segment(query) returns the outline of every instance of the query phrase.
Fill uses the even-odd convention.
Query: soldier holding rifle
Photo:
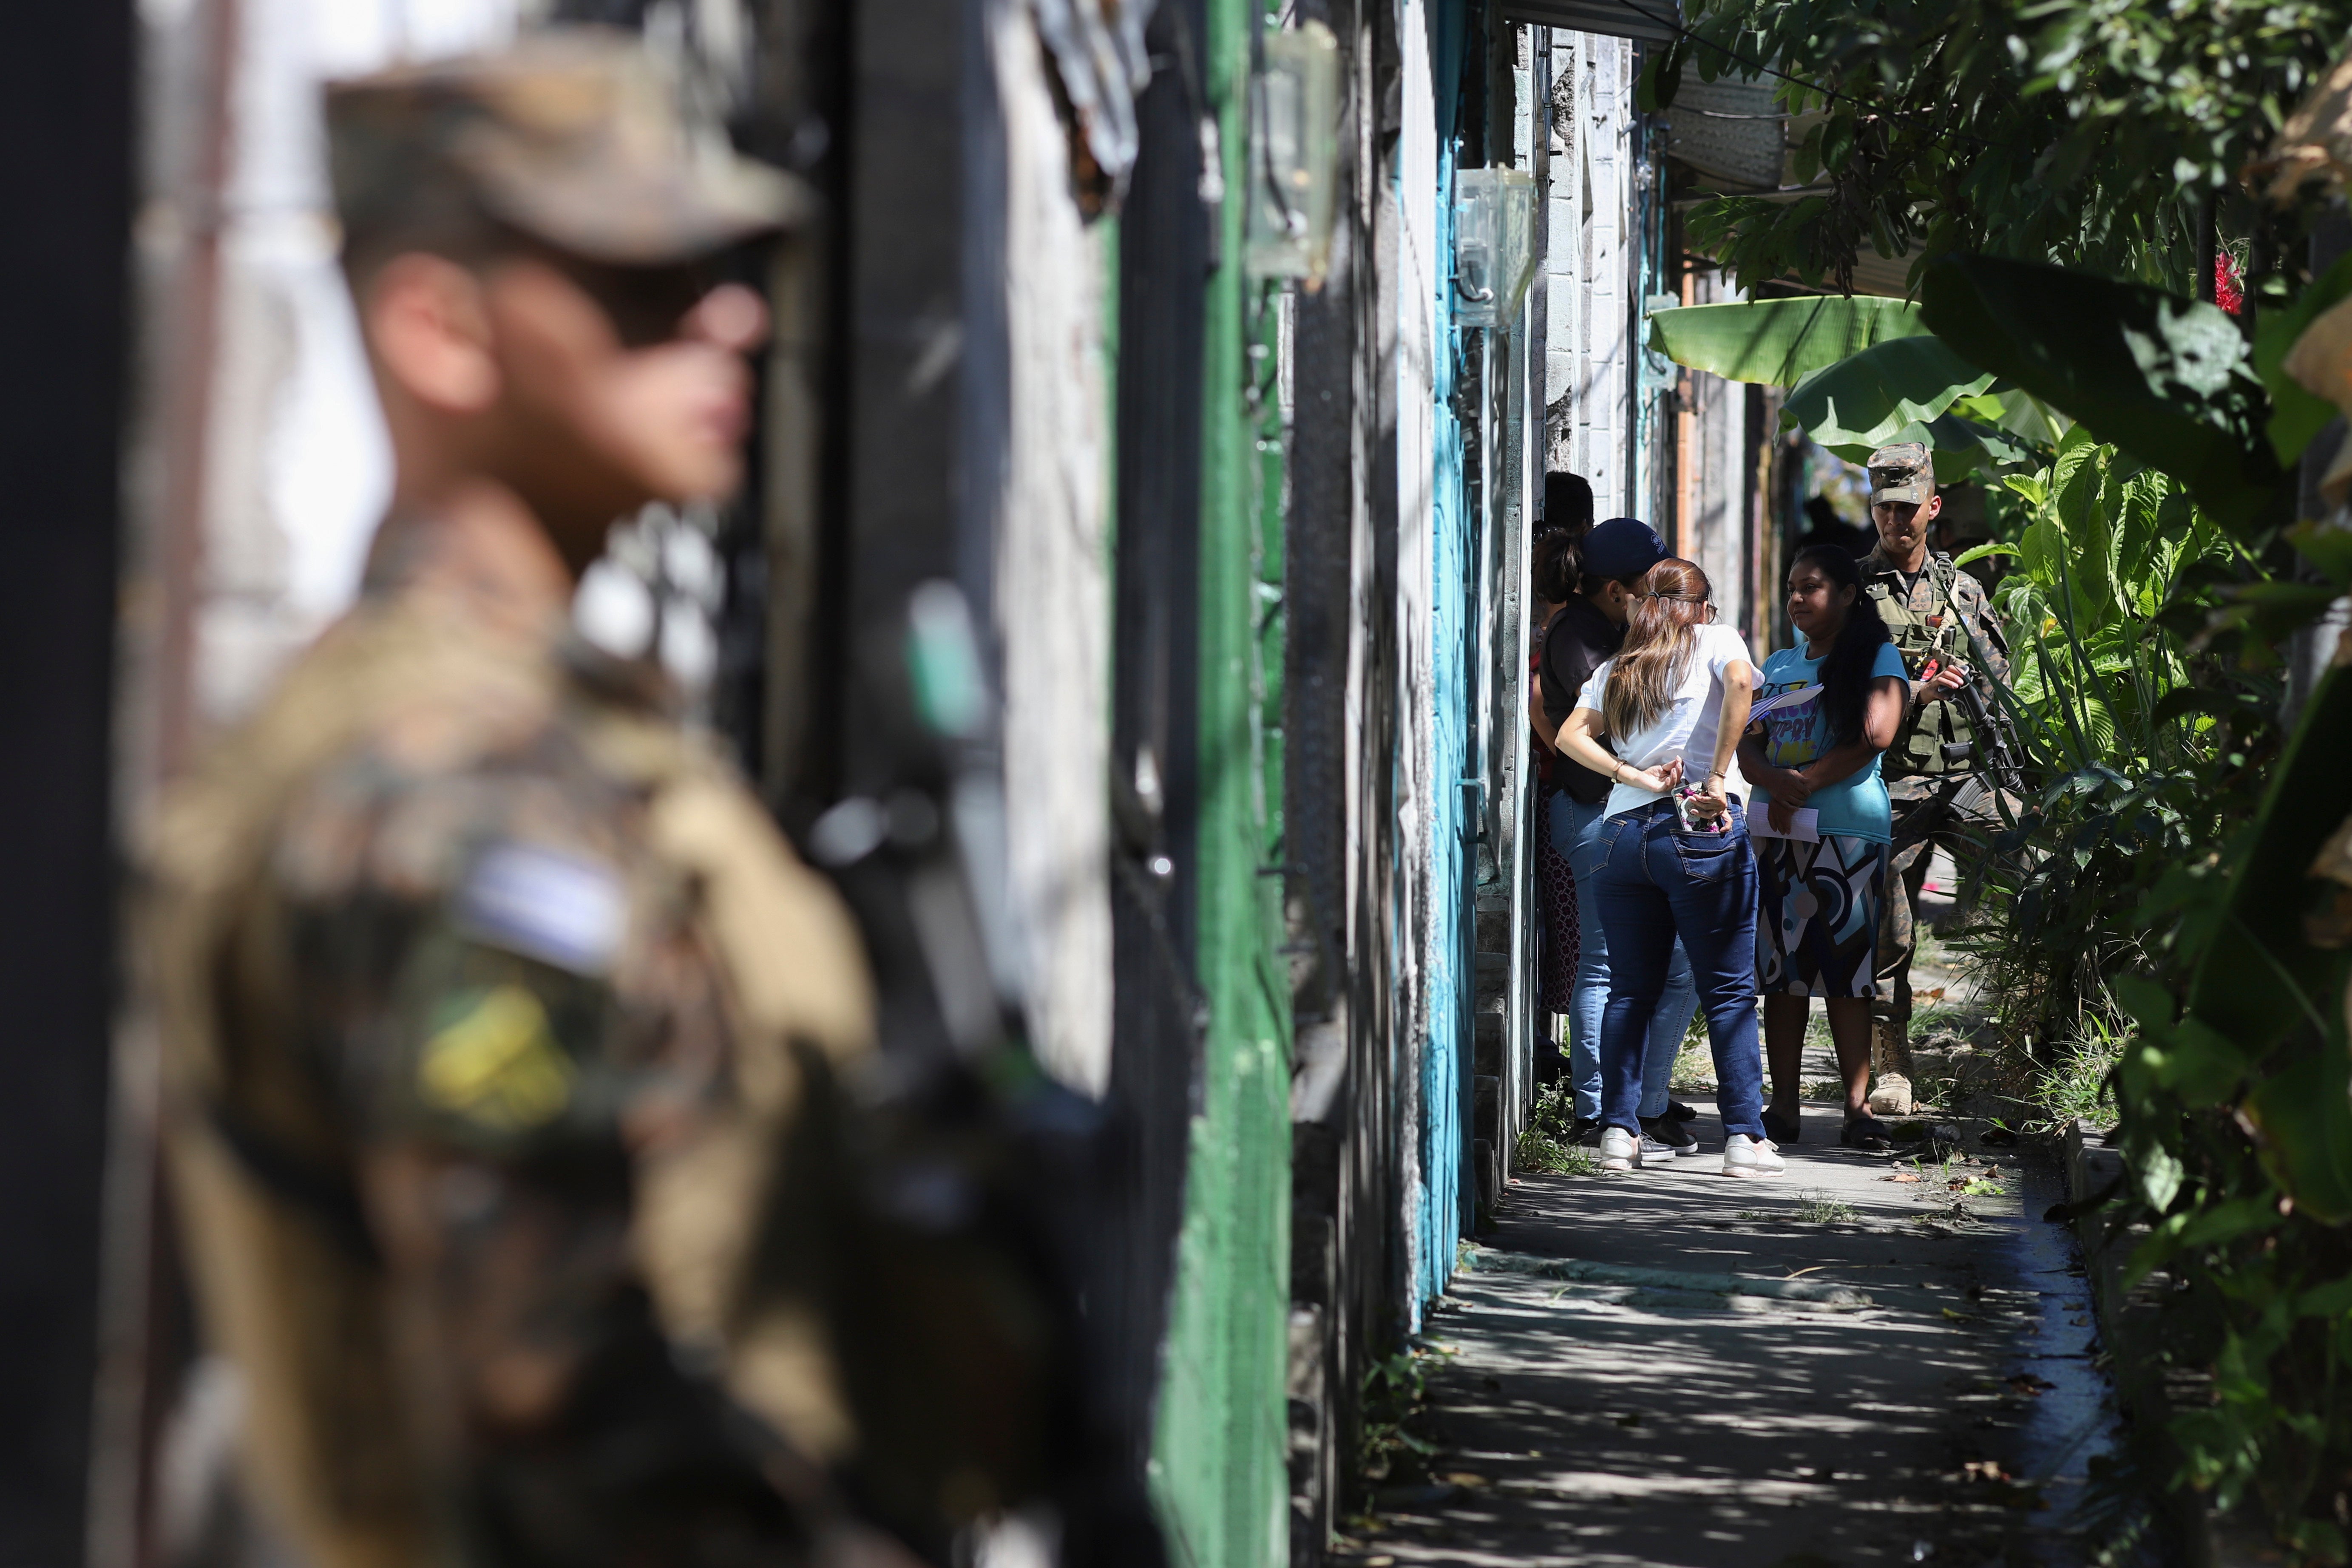
[[[1929,542],[1941,509],[1927,447],[1916,442],[1878,447],[1869,458],[1872,512],[1879,543],[1861,563],[1865,587],[1902,656],[1911,679],[1911,697],[1894,746],[1885,754],[1884,772],[1893,807],[1890,882],[1877,948],[1874,1004],[1874,1068],[1885,1089],[1874,1106],[1900,1113],[1909,1110],[1910,970],[1916,952],[1916,906],[1936,845],[1958,849],[1964,823],[1994,821],[1987,779],[2006,783],[2017,761],[2008,747],[1998,687],[2010,674],[2006,640],[1984,587]]]

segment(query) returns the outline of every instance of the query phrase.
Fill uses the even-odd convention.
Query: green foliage
[[[1412,1429],[1423,1419],[1428,1403],[1427,1373],[1432,1358],[1440,1353],[1425,1347],[1413,1347],[1380,1360],[1367,1369],[1362,1384],[1357,1467],[1360,1484],[1367,1489],[1382,1482],[1394,1483],[1426,1471],[1428,1460],[1437,1453],[1436,1444]]]
[[[2263,689],[2189,649],[2181,631],[2166,623],[2177,587],[2221,556],[2219,531],[2191,510],[2170,481],[2095,443],[2079,426],[2063,439],[2052,465],[2032,476],[2011,475],[2002,487],[2017,569],[1999,583],[1994,599],[2012,642],[2011,713],[2032,768],[2032,788],[2000,797],[2000,831],[1989,836],[1979,909],[1998,914],[1962,940],[1990,971],[1983,994],[1994,999],[2003,1036],[2052,1051],[2081,1034],[2087,1017],[2116,1013],[2104,976],[2142,961],[2135,918],[2152,878],[2207,858],[2230,826],[2213,775],[2238,743],[2236,726],[2262,727]]]
[[[1860,1212],[1853,1205],[1815,1190],[1807,1190],[1797,1194],[1796,1218],[1804,1223],[1823,1225],[1851,1223],[1861,1219]]]
[[[1794,173],[1809,192],[1796,198],[1736,195],[1702,202],[1688,218],[1694,247],[1725,259],[1747,287],[1790,276],[1845,289],[1864,246],[1886,257],[1979,253],[2064,263],[2193,294],[2202,208],[2217,202],[2239,220],[2223,232],[2252,234],[2257,221],[2237,193],[2238,174],[2326,68],[2352,19],[2347,0],[1693,0],[1685,12],[1695,37],[1657,56],[1643,85],[1654,100],[1669,100],[1682,74],[1759,80],[1770,67],[1802,141]],[[2269,236],[2273,254],[2290,254],[2290,233]]]
[[[2285,374],[2283,363],[2297,339],[2317,316],[2352,294],[2352,256],[2347,256],[2310,284],[2291,304],[2259,312],[2253,342],[2253,364],[2269,395],[2273,409],[2265,430],[2279,462],[2291,464],[2339,411],[2333,405],[2307,391]]]
[[[2127,1027],[2113,1023],[2104,1012],[2086,1013],[2073,1037],[2062,1046],[2056,1060],[2036,1076],[2036,1099],[2045,1117],[2040,1125],[2054,1131],[2078,1120],[2111,1125],[2116,1113],[2109,1079],[2122,1052]]]
[[[2339,1026],[2343,966],[2339,957],[2303,941],[2302,915],[2311,900],[2306,872],[2322,843],[2352,809],[2352,684],[2337,670],[2331,673],[2311,700],[2309,714],[2265,795],[2250,851],[2241,867],[2190,992],[2190,1008],[2200,1021],[2228,1037],[2249,1059],[2258,1058],[2291,1032],[2306,1024],[2322,1033]]]
[[[2352,805],[2352,772],[2337,751],[2352,723],[2352,699],[2323,688],[2285,758],[2276,681],[2253,668],[2263,649],[2236,609],[2263,582],[2247,556],[2183,501],[2174,484],[2076,430],[2046,471],[2006,482],[2004,521],[2018,568],[1996,592],[2017,643],[2017,719],[2037,776],[1989,839],[1979,921],[1966,940],[1985,965],[2005,1033],[2042,1054],[2042,1092],[2049,1112],[2119,1118],[2132,1184],[2111,1218],[2147,1227],[2130,1278],[2164,1272],[2162,1353],[2178,1371],[2211,1375],[2213,1400],[2179,1405],[2169,1430],[2180,1475],[2225,1510],[2248,1501],[2310,1562],[2344,1561],[2331,1521],[2352,1500],[2352,1405],[2340,1383],[2352,1342],[2352,1107],[2336,960],[2302,943],[2303,874],[2317,839]]]
[[[1871,297],[1811,297],[1689,306],[1661,310],[1651,316],[1650,347],[1676,363],[1734,381],[1788,386],[1886,341],[1928,335],[1916,306],[1907,301]]]
[[[1814,440],[1836,452],[1858,448],[1865,460],[1871,449],[1895,440],[1930,440],[1924,425],[1945,415],[1957,400],[1985,393],[1994,380],[1934,336],[1892,339],[1807,376],[1790,391],[1783,416],[1804,428]]]
[[[1598,1158],[1592,1151],[1578,1145],[1573,1139],[1574,1114],[1572,1091],[1563,1080],[1538,1088],[1528,1121],[1519,1136],[1513,1166],[1521,1171],[1585,1176],[1599,1173]]]
[[[1671,1089],[1696,1094],[1713,1094],[1716,1089],[1714,1064],[1704,1010],[1696,1011],[1679,1047],[1670,1079]]]
[[[1922,317],[1965,362],[1995,373],[2086,425],[2101,439],[2181,481],[2208,514],[2242,534],[2271,521],[2285,500],[2283,467],[2264,433],[2270,416],[2269,399],[2235,322],[2217,307],[2141,286],[2122,284],[2053,267],[1975,257],[1949,257],[1928,269]]]

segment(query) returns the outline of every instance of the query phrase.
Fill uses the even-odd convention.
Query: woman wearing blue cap
[[[1755,963],[1758,875],[1740,799],[1730,788],[1734,751],[1748,720],[1756,673],[1739,633],[1714,624],[1708,579],[1695,563],[1672,557],[1651,568],[1636,589],[1623,648],[1590,678],[1559,735],[1562,751],[1612,781],[1593,888],[1611,954],[1611,992],[1601,1030],[1603,1171],[1630,1171],[1645,1163],[1638,1110],[1646,1084],[1645,1047],[1677,937],[1686,951],[1708,1025],[1725,1142],[1722,1173],[1734,1177],[1777,1177],[1784,1163],[1762,1126],[1762,1074],[1757,1041]],[[1614,738],[1615,755],[1600,743],[1603,734]],[[1685,774],[1702,775],[1699,784],[1684,788]]]

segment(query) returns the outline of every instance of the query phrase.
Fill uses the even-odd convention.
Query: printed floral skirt
[[[1757,928],[1757,973],[1760,994],[1868,998],[1873,993],[1875,950],[1886,880],[1887,846],[1856,837],[1827,834],[1817,844],[1765,837],[1753,840],[1760,876],[1760,905]]]
[[[1568,1016],[1580,955],[1579,905],[1575,880],[1563,847],[1554,847],[1549,829],[1549,800],[1544,801],[1535,813],[1538,856],[1537,874],[1542,903],[1544,935],[1541,967],[1542,1007],[1548,1013]]]

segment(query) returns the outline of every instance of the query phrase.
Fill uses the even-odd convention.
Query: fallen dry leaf
[[[1885,1178],[1886,1181],[1906,1184],[1918,1184],[1923,1180],[1918,1174],[1910,1173],[1895,1173]]]
[[[1453,1472],[1441,1475],[1436,1478],[1440,1481],[1466,1489],[1483,1488],[1490,1484],[1488,1479],[1474,1473],[1465,1472]]]

